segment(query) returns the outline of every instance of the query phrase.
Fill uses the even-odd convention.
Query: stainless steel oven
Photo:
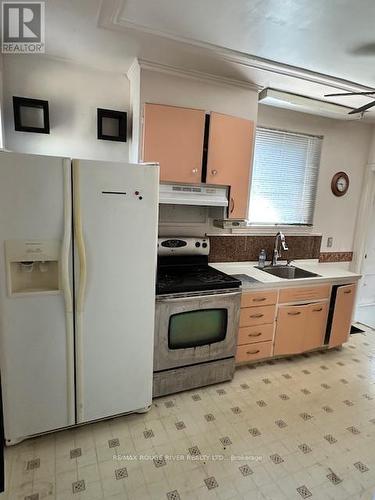
[[[155,344],[154,355],[154,371],[165,370],[177,367],[186,366],[209,361],[233,357],[235,353],[237,335],[239,323],[240,303],[241,293],[237,290],[222,290],[215,292],[203,292],[157,297],[156,304]]]
[[[240,281],[208,265],[209,243],[208,238],[177,238],[160,238],[158,242],[158,268],[156,284],[156,310],[155,327],[153,396],[159,396],[229,380],[233,377],[235,365],[234,360],[240,312]]]

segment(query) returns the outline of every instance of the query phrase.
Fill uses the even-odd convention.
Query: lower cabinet
[[[280,306],[278,310],[276,331],[275,334],[274,355],[290,354],[294,354],[302,352],[302,348],[305,325],[307,324],[308,306],[303,305],[301,306]]]
[[[267,290],[269,291],[251,292],[244,292],[241,300],[240,325],[237,343],[236,362],[239,363],[252,361],[270,357],[273,355],[273,340],[277,298],[277,290]]]
[[[302,345],[302,351],[311,350],[322,346],[324,343],[327,322],[328,310],[329,310],[328,303],[318,303],[316,304],[310,304],[308,309],[307,318],[307,322],[303,336]]]
[[[274,322],[276,308],[273,304],[269,306],[252,307],[246,308],[241,308],[240,315],[240,327],[251,326],[265,324],[269,324]]]
[[[238,340],[237,344],[242,345],[252,343],[254,342],[273,341],[274,325],[272,322],[271,324],[265,324],[257,326],[240,327],[238,335]]]
[[[331,331],[329,343],[329,347],[333,347],[338,346],[347,341],[350,331],[353,313],[356,288],[356,284],[350,284],[352,285],[340,286],[337,290],[337,292],[334,311],[332,321]]]
[[[240,326],[238,335],[236,359],[236,363],[249,362],[275,356],[297,354],[319,348],[324,345],[328,322],[329,343],[328,347],[340,346],[348,340],[351,324],[355,298],[356,284],[335,286],[331,296],[331,285],[324,285],[276,290],[270,290],[254,292],[244,292],[241,301]]]
[[[241,345],[237,347],[236,361],[237,363],[256,360],[266,358],[272,356],[272,340],[267,342],[259,342],[251,344]]]
[[[280,306],[278,310],[276,331],[275,336],[274,355],[281,355],[296,354],[319,347],[323,345],[326,327],[328,311],[328,302],[323,303],[316,303],[305,305]]]

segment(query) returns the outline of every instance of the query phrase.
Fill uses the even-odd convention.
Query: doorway
[[[363,242],[361,250],[360,263],[358,271],[363,275],[359,283],[356,308],[354,317],[355,321],[363,324],[375,330],[375,204],[374,175],[373,165],[368,176],[369,184],[368,195],[363,212],[364,218],[360,217],[357,224],[361,225]]]

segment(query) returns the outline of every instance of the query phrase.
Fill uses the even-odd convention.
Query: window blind
[[[264,128],[257,128],[255,146],[249,209],[249,223],[259,224],[312,225],[313,219],[322,142],[322,137],[294,133]]]

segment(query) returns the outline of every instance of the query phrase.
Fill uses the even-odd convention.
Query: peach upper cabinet
[[[247,218],[249,182],[252,156],[254,125],[252,121],[215,112],[207,113],[202,110],[190,109],[164,105],[146,103],[144,109],[143,142],[143,161],[156,161],[160,163],[160,180],[164,181],[188,183],[204,183],[230,186],[230,200],[228,210],[228,217],[233,218]]]
[[[211,184],[226,185],[230,186],[230,200],[228,214],[229,218],[247,218],[249,182],[251,166],[253,141],[253,122],[245,119],[212,112],[210,118],[206,183]]]
[[[204,133],[205,121],[205,111],[157,104],[145,104],[144,111],[143,144],[143,161],[156,161],[160,163],[160,180],[189,183],[201,183]]]

